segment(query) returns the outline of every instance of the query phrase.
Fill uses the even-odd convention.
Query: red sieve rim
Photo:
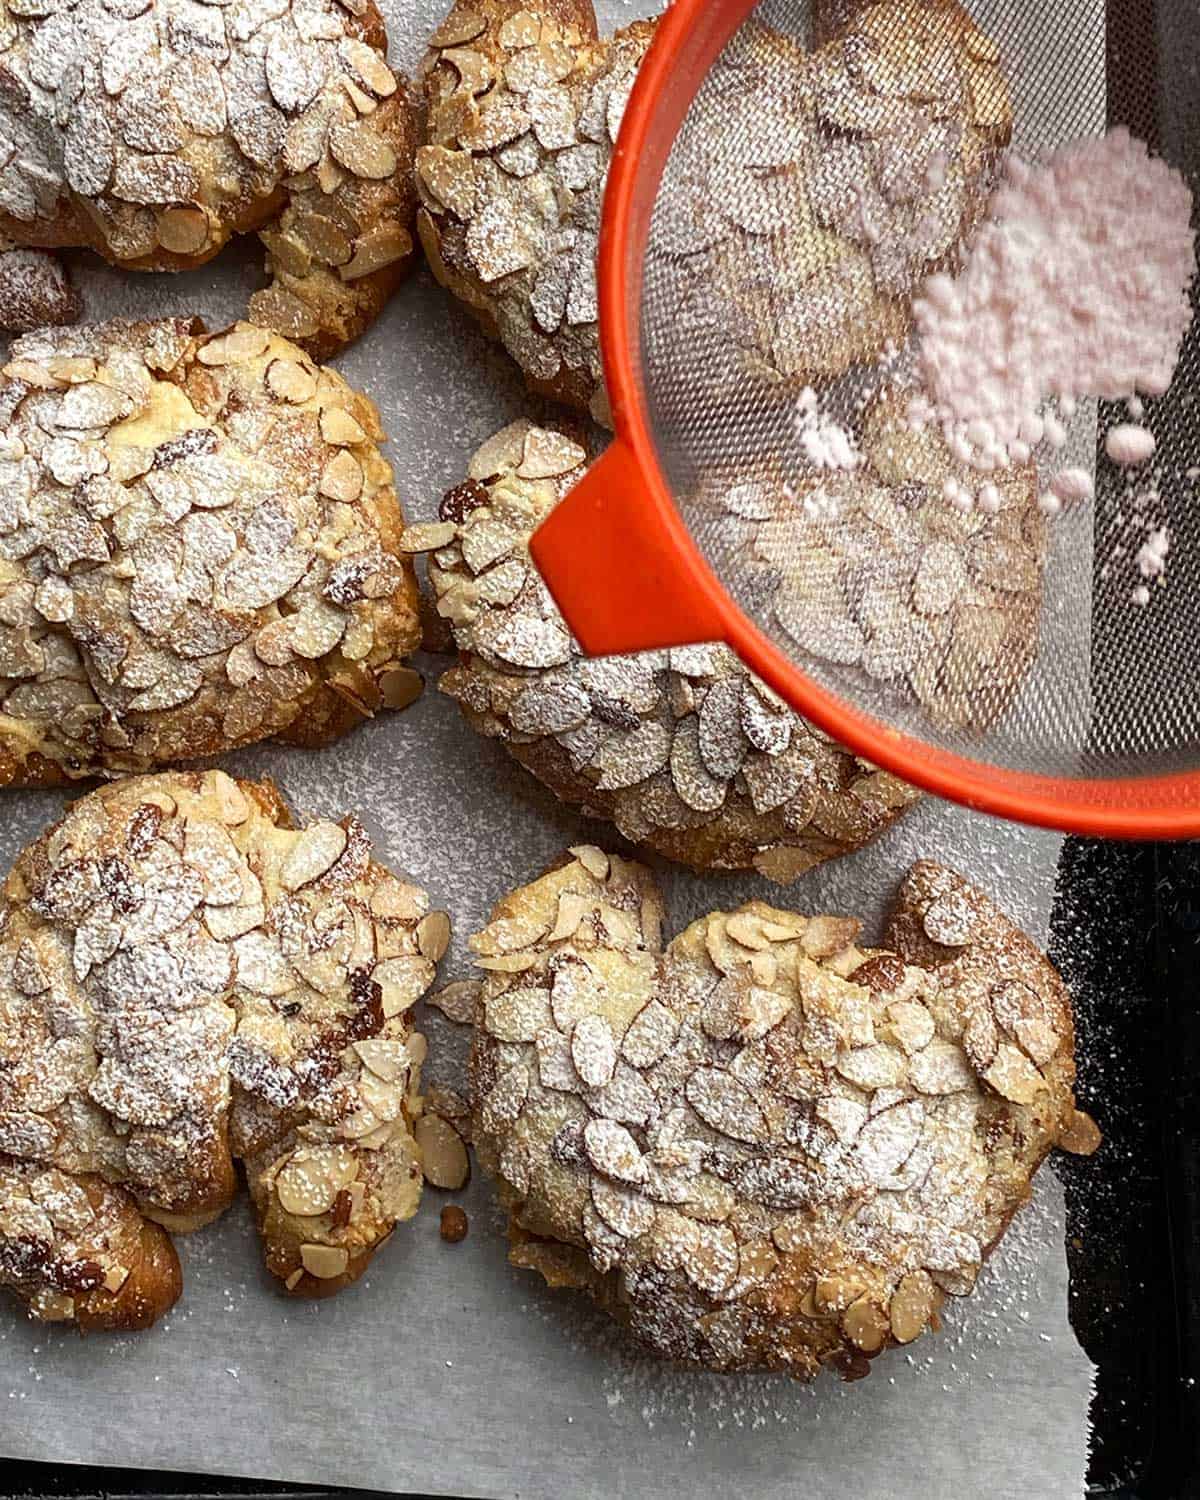
[[[704,640],[721,640],[790,705],[856,754],[918,787],[987,814],[1073,834],[1130,839],[1200,838],[1200,770],[1133,778],[1066,778],[1023,773],[957,755],[900,732],[831,693],[798,668],[734,603],[695,544],[674,502],[657,457],[639,372],[641,351],[639,319],[644,258],[657,191],[674,139],[707,72],[757,0],[675,0],[660,21],[632,89],[610,167],[605,194],[598,257],[598,304],[603,361],[616,442],[534,535],[530,552],[580,644],[589,655],[613,654]]]

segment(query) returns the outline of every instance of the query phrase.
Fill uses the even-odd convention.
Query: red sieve
[[[1150,412],[1167,476],[1179,475],[1174,550],[1183,557],[1173,588],[1179,608],[1133,611],[1100,564],[1118,502],[1098,494],[1095,513],[1057,528],[1051,550],[1086,560],[1086,577],[1050,566],[1029,656],[1017,674],[1005,657],[1003,691],[991,692],[1000,629],[983,603],[955,617],[959,636],[934,621],[889,683],[865,670],[861,598],[850,650],[825,644],[815,653],[785,631],[737,560],[745,518],[713,517],[712,492],[770,468],[776,479],[798,384],[760,388],[753,371],[733,387],[710,378],[725,345],[746,345],[740,304],[712,304],[701,337],[673,309],[698,306],[694,288],[721,263],[710,248],[689,256],[674,253],[671,227],[694,199],[696,178],[683,175],[691,121],[722,117],[722,98],[745,102],[764,37],[797,68],[820,42],[820,10],[801,0],[676,0],[661,21],[628,103],[607,184],[599,261],[600,323],[616,440],[532,539],[533,557],[571,628],[589,655],[618,654],[705,641],[725,641],[786,702],[857,753],[924,789],[990,813],[1079,833],[1126,837],[1200,837],[1200,524],[1187,518],[1184,475],[1200,460],[1195,415],[1186,405],[1200,372],[1200,342],[1194,322],[1172,390]],[[1200,27],[1190,6],[1166,3],[1159,68],[1131,7],[1117,23],[1099,0],[1074,0],[1043,20],[1055,36],[1034,38],[1020,0],[978,0],[972,18],[1013,84],[1014,145],[1032,155],[1121,118],[1196,182],[1196,162],[1171,146],[1172,70],[1200,66]],[[805,620],[821,626],[832,541],[820,536],[793,565],[820,569],[800,582]],[[842,412],[862,414],[854,368],[822,383],[819,359],[813,384]],[[842,3],[842,11],[894,12],[900,27],[925,5],[944,14],[953,0],[878,0],[866,6]],[[931,716],[907,686],[936,676],[919,643],[932,640],[940,697],[961,707]],[[786,122],[787,77],[771,74],[768,115]],[[1094,454],[1117,414],[1093,407],[1089,442]],[[982,532],[965,542],[995,570],[997,550]],[[771,300],[766,323],[775,339],[798,302],[775,311]],[[704,169],[723,185],[719,136]],[[788,243],[775,222],[754,253]],[[945,680],[956,672],[959,693],[946,698]],[[987,658],[986,671],[970,658],[975,645]],[[827,332],[818,325],[805,335],[817,345]],[[793,266],[778,259],[780,289]]]

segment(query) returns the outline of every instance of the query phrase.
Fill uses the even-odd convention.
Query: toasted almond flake
[[[492,972],[505,973],[522,973],[533,967],[537,961],[537,955],[529,953],[513,953],[475,959],[476,967]]]
[[[930,1043],[935,1033],[935,1024],[932,1016],[925,1006],[916,1001],[897,1001],[888,1006],[887,1013],[897,1040],[907,1053],[911,1054],[919,1051]]]
[[[458,1191],[469,1181],[470,1164],[464,1140],[452,1123],[436,1114],[426,1113],[419,1117],[414,1126],[414,1137],[420,1150],[425,1180],[433,1187],[450,1191]]]
[[[842,1328],[852,1343],[866,1354],[878,1353],[886,1341],[890,1330],[889,1318],[868,1296],[864,1295],[848,1307],[842,1315]]]
[[[1100,1130],[1090,1115],[1081,1110],[1076,1109],[1072,1112],[1065,1129],[1060,1132],[1057,1143],[1060,1148],[1074,1154],[1090,1157],[1099,1148],[1103,1140]]]
[[[1010,1043],[1001,1041],[992,1062],[983,1075],[985,1081],[1011,1103],[1030,1106],[1047,1087],[1046,1080],[1024,1053]]]
[[[311,1243],[301,1244],[300,1255],[303,1269],[315,1277],[322,1280],[334,1279],[345,1273],[349,1262],[349,1254],[345,1248]]]
[[[516,471],[518,478],[534,480],[546,478],[556,478],[571,472],[586,461],[586,452],[576,443],[552,430],[534,427],[526,435],[521,462]]]
[[[564,941],[574,936],[587,915],[595,909],[595,902],[571,892],[564,892],[559,899],[556,922],[545,940],[553,942]]]
[[[339,1192],[355,1179],[358,1173],[358,1164],[352,1151],[348,1147],[329,1146],[311,1149],[299,1148],[276,1175],[275,1185],[280,1204],[285,1212],[303,1217],[316,1217],[330,1211]]]
[[[106,1272],[103,1283],[106,1290],[110,1293],[118,1293],[130,1276],[130,1268],[120,1264],[113,1264]]]
[[[591,1119],[584,1128],[583,1137],[587,1154],[594,1168],[609,1178],[631,1185],[637,1185],[645,1182],[647,1173],[645,1160],[634,1138],[625,1127],[609,1119]]]
[[[810,919],[800,939],[803,949],[808,956],[815,959],[827,959],[835,955],[855,941],[861,931],[861,924],[857,919],[823,916]]]
[[[501,47],[507,51],[512,51],[538,44],[541,38],[542,24],[537,14],[528,10],[520,10],[508,17],[501,26],[497,34],[497,39]]]
[[[320,493],[338,501],[349,504],[357,500],[362,490],[363,482],[362,469],[357,459],[347,449],[342,449],[324,466],[319,483]]]
[[[923,1049],[913,1054],[909,1059],[908,1076],[914,1087],[922,1093],[930,1095],[946,1095],[970,1089],[975,1085],[975,1073],[962,1049],[951,1042],[935,1040]]]
[[[320,422],[321,434],[326,443],[337,446],[346,446],[360,444],[367,441],[367,435],[356,419],[345,409],[334,407],[324,407],[321,413]]]
[[[737,1236],[727,1226],[699,1223],[696,1227],[695,1243],[690,1252],[683,1257],[683,1270],[690,1280],[710,1296],[722,1296],[738,1276],[739,1256]]]
[[[430,44],[439,49],[459,46],[474,39],[482,34],[486,28],[485,18],[477,12],[461,5],[456,5],[447,19],[440,24],[430,37]]]
[[[924,1331],[935,1309],[937,1298],[936,1291],[927,1272],[918,1270],[903,1277],[892,1296],[888,1311],[892,1336],[901,1344],[910,1343]]]
[[[401,551],[417,554],[435,551],[448,545],[456,539],[457,527],[451,521],[439,523],[420,523],[407,527],[401,535],[399,545]]]
[[[281,358],[273,361],[267,369],[266,378],[267,384],[273,395],[292,404],[303,404],[313,399],[317,390],[316,375],[296,360]]]
[[[780,845],[756,853],[753,861],[755,869],[766,878],[780,885],[790,885],[820,862],[822,857],[810,849]]]
[[[971,942],[974,931],[974,915],[967,900],[961,891],[952,890],[936,900],[926,909],[923,919],[924,930],[930,939],[943,946],[962,947]]]
[[[374,273],[411,254],[414,248],[412,237],[407,228],[391,220],[386,220],[370,229],[355,242],[353,255],[349,262],[339,267],[339,277],[345,281],[352,281]]]
[[[748,1088],[731,1074],[718,1068],[702,1067],[692,1073],[687,1082],[686,1091],[688,1100],[701,1118],[714,1129],[737,1140],[755,1143],[766,1140],[767,1124],[760,1105]]]
[[[218,367],[254,359],[266,352],[270,342],[269,333],[248,323],[240,323],[226,333],[212,337],[200,346],[196,356],[200,363],[212,367]]]
[[[571,846],[569,852],[575,856],[593,878],[602,882],[608,879],[610,868],[609,856],[594,845]]]
[[[581,1017],[576,1024],[571,1039],[572,1060],[582,1080],[591,1087],[600,1087],[611,1081],[617,1058],[617,1047],[610,1026],[601,1015],[588,1014]]]
[[[347,849],[347,833],[343,827],[328,821],[321,821],[311,825],[298,835],[281,862],[279,874],[280,882],[286,890],[294,891],[319,879],[328,872]]]
[[[364,85],[380,98],[390,97],[396,91],[397,83],[395,75],[376,51],[362,42],[352,37],[345,37],[338,44],[339,56]]]
[[[378,1077],[389,1083],[406,1083],[411,1071],[411,1056],[407,1045],[401,1042],[381,1039],[367,1039],[354,1042],[354,1050],[366,1067]]]
[[[382,674],[379,680],[379,687],[385,704],[389,709],[400,711],[412,705],[423,693],[425,684],[422,675],[411,667],[393,668]]]
[[[335,160],[356,176],[379,181],[390,176],[396,171],[397,160],[394,150],[367,120],[355,123],[335,125],[329,131],[329,146]]]
[[[443,911],[433,911],[421,919],[416,930],[418,948],[423,957],[435,963],[443,957],[448,947],[451,935],[451,925],[448,915]]]
[[[174,207],[161,212],[156,220],[156,231],[159,244],[171,252],[184,255],[195,254],[205,243],[209,234],[208,218],[202,210],[184,207]]]
[[[482,1024],[488,1032],[502,1042],[532,1042],[554,1025],[548,993],[545,989],[516,987],[486,1000]]]
[[[623,1239],[633,1239],[649,1233],[653,1227],[655,1218],[654,1206],[638,1193],[596,1175],[590,1182],[591,1198],[596,1210],[604,1224]]]

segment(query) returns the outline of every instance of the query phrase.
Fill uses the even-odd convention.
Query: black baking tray
[[[1103,1123],[1106,1141],[1093,1159],[1054,1158],[1066,1189],[1071,1322],[1098,1373],[1091,1411],[1091,1457],[1088,1494],[1119,1500],[1196,1500],[1200,1495],[1200,1097],[1200,844],[1147,846],[1071,840],[1063,847],[1050,953],[1072,988],[1077,1012],[1080,1102]],[[330,1491],[235,1479],[45,1464],[0,1464],[0,1493],[15,1496],[288,1496],[298,1500]]]

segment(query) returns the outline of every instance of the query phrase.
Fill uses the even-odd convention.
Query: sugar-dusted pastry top
[[[535,389],[609,421],[598,341],[595,263],[606,170],[636,71],[653,35],[653,23],[639,21],[605,41],[599,40],[591,0],[457,0],[434,35],[423,70],[427,110],[422,147],[417,152],[418,228],[430,264],[437,278],[474,311],[488,332],[502,340]]]
[[[402,537],[402,547],[429,549],[429,575],[441,614],[449,621],[461,657],[440,682],[478,731],[503,740],[510,753],[566,801],[611,820],[633,842],[700,869],[753,869],[785,884],[825,859],[859,847],[886,829],[918,794],[842,748],[789,709],[724,646],[703,645],[601,660],[585,660],[528,555],[529,536],[585,471],[586,452],[564,433],[520,421],[495,435],[472,457],[467,480],[444,497],[439,524],[413,526]]]
[[[268,1269],[296,1295],[326,1296],[355,1280],[396,1224],[415,1213],[422,1181],[413,1136],[425,1039],[413,1031],[411,1008],[431,983],[450,931],[444,913],[429,913],[426,895],[372,861],[370,839],[354,816],[295,825],[275,788],[211,771],[131,778],[92,792],[21,853],[2,890],[0,925],[0,1278],[39,1318],[76,1321],[82,1328],[145,1328],[178,1298],[182,1281],[168,1230],[195,1229],[223,1212],[236,1192],[235,1160],[241,1160],[256,1209]]]
[[[18,339],[0,373],[0,786],[142,770],[277,735],[307,744],[324,743],[385,704],[411,698],[419,681],[402,663],[419,639],[415,580],[395,548],[403,523],[373,403],[279,336],[245,323],[211,336],[196,319],[48,330]]]
[[[975,487],[979,476],[951,452],[938,427],[909,425],[904,391],[892,387],[868,403],[859,418],[861,463],[851,469],[784,468],[771,459],[712,474],[691,520],[719,553],[726,577],[740,597],[752,600],[756,616],[798,661],[834,671],[835,690],[851,686],[880,713],[915,710],[940,727],[981,731],[995,724],[1012,703],[1037,655],[1048,535],[1035,462],[1011,465],[990,475],[994,506],[964,509],[947,496],[947,486]]]
[[[406,83],[387,66],[384,24],[372,0],[239,0],[224,6],[185,0],[83,0],[63,6],[35,1],[9,6],[0,18],[0,234],[24,246],[87,246],[121,267],[173,271],[202,265],[236,233],[261,230],[272,284],[251,299],[254,319],[303,342],[313,357],[327,357],[369,324],[412,259],[417,107]]]
[[[758,22],[742,28],[692,112],[676,147],[654,222],[653,253],[671,259],[674,306],[658,308],[698,351],[710,339],[735,353],[738,374],[792,384],[832,377],[903,339],[910,325],[910,298],[926,274],[946,264],[977,222],[990,189],[998,152],[1011,135],[1011,108],[995,45],[953,0],[876,0],[825,28],[818,50],[805,55],[790,38]],[[502,341],[536,390],[610,421],[599,350],[595,266],[605,176],[637,69],[653,37],[653,22],[640,21],[600,41],[591,0],[458,0],[432,38],[423,74],[428,110],[417,166],[420,235],[435,275]]]
[[[760,902],[702,918],[664,946],[660,897],[646,869],[582,845],[544,876],[504,896],[471,944],[484,975],[474,1009],[474,1145],[509,1214],[510,1257],[555,1284],[584,1288],[657,1356],[720,1370],[772,1368],[810,1379],[826,1364],[856,1377],[888,1346],[908,1344],[935,1322],[945,1297],[968,1295],[987,1256],[1030,1193],[1030,1178],[1053,1145],[1091,1151],[1099,1132],[1073,1105],[1073,1025],[1067,992],[1045,957],[988,899],[948,869],[922,862],[902,882],[880,949],[860,948],[857,920],[776,909]]]

